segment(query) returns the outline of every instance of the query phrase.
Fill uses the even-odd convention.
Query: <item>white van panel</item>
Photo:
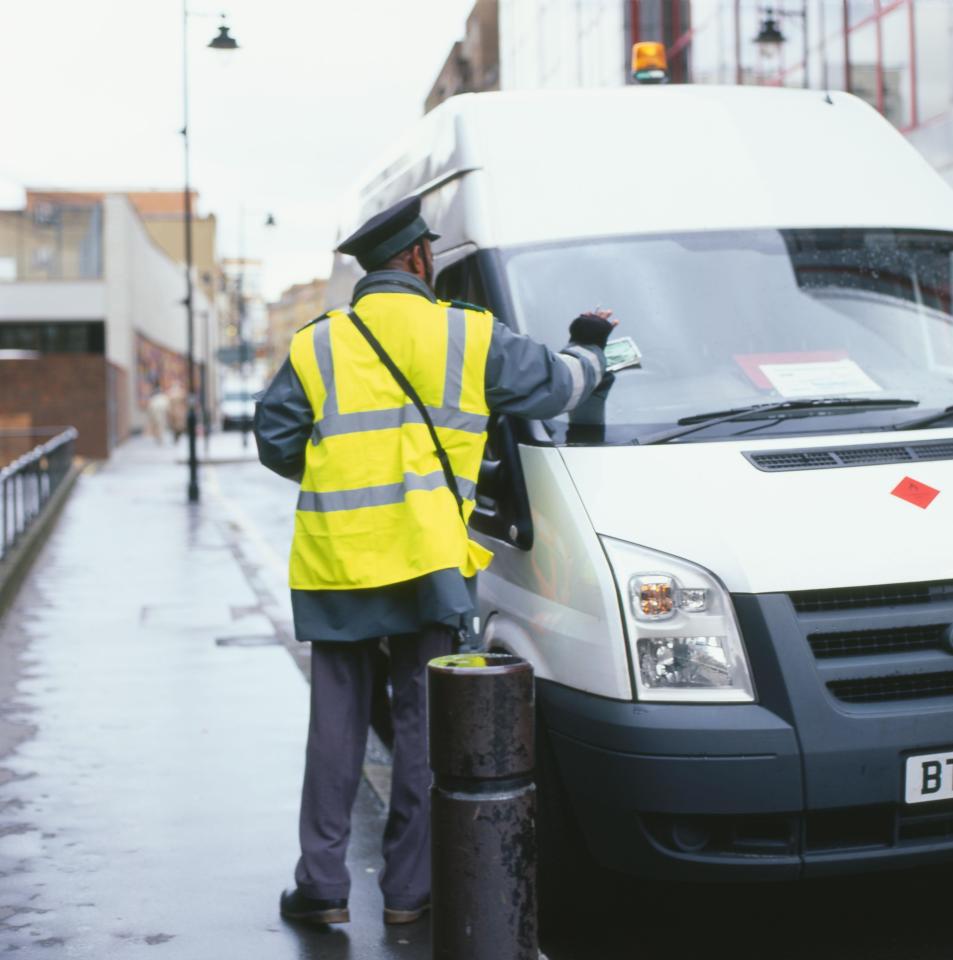
[[[768,473],[755,468],[741,451],[883,444],[883,434],[736,441],[688,443],[638,447],[559,448],[597,532],[686,559],[714,572],[732,592],[758,593],[953,579],[953,460]],[[942,491],[925,510],[890,493],[907,476]],[[890,434],[891,443],[953,438],[950,429]]]
[[[474,96],[457,108],[473,115],[479,131],[479,162],[486,172],[494,236],[474,238],[482,246],[506,245],[591,235],[661,233],[714,229],[881,226],[949,229],[953,226],[953,193],[910,143],[870,106],[849,94],[799,90],[677,85],[669,86]]]
[[[551,448],[521,447],[521,459],[532,511],[534,546],[529,552],[474,532],[474,536],[496,554],[488,570],[479,575],[479,607],[486,647],[505,649],[530,661],[538,677],[555,680],[593,694],[623,700],[632,700],[631,680],[617,594],[605,554],[557,450]]]

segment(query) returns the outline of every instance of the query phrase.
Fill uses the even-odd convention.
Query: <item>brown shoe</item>
[[[280,913],[285,919],[316,924],[334,924],[347,923],[350,919],[347,899],[313,899],[307,897],[297,889],[283,891],[280,900]]]
[[[428,901],[418,907],[413,909],[398,909],[385,906],[384,911],[384,923],[389,925],[406,924],[412,923],[416,921],[425,913],[430,910],[431,905]]]

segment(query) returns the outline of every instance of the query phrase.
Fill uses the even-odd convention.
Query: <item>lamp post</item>
[[[779,21],[786,17],[794,17],[802,19],[803,53],[803,87],[808,88],[809,84],[808,73],[808,58],[809,50],[807,0],[803,0],[802,10],[798,11],[769,7],[765,8],[764,15],[759,27],[759,33],[752,39],[763,55],[773,57],[780,49],[787,39],[782,32]]]
[[[238,268],[235,280],[236,302],[236,324],[239,346],[239,370],[242,384],[243,404],[248,394],[248,376],[252,357],[252,345],[249,341],[246,316],[245,277],[246,258],[245,253],[245,225],[247,216],[254,215],[256,211],[247,211],[242,205],[239,209]],[[250,423],[243,415],[241,419],[242,441],[243,448],[247,448]],[[266,228],[274,228],[277,224],[273,214],[268,211],[262,224]]]
[[[193,266],[191,190],[190,185],[188,57],[188,20],[190,15],[185,0],[183,6],[183,126],[181,131],[184,147],[184,231],[186,292],[184,300],[187,320],[187,378],[188,398],[187,419],[189,480],[188,485],[188,501],[195,504],[199,499],[198,468],[196,444],[196,427],[197,423],[194,363],[194,313],[192,271]],[[238,44],[229,34],[223,15],[223,22],[219,29],[219,34],[207,45],[213,49],[230,51],[237,48]],[[210,359],[206,356],[206,365]]]

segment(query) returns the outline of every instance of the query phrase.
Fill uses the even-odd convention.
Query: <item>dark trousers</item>
[[[347,898],[351,878],[345,862],[350,830],[351,812],[361,777],[372,704],[374,654],[379,640],[311,644],[311,710],[300,818],[301,855],[295,873],[297,885],[306,896],[318,899]],[[419,634],[393,637],[389,640],[394,742],[390,808],[383,839],[384,868],[379,877],[386,906],[397,909],[414,909],[430,896],[430,773],[427,754],[426,665],[430,659],[451,653],[453,630],[436,624],[423,628]]]

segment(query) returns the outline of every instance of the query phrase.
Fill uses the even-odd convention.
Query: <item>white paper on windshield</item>
[[[605,350],[605,355],[608,372],[613,372],[627,367],[640,365],[642,357],[640,350],[631,337],[623,337],[608,341]]]
[[[883,388],[872,379],[850,358],[833,361],[765,364],[759,365],[762,372],[779,394],[787,398],[798,398],[820,396],[835,396],[864,395],[881,392]]]

